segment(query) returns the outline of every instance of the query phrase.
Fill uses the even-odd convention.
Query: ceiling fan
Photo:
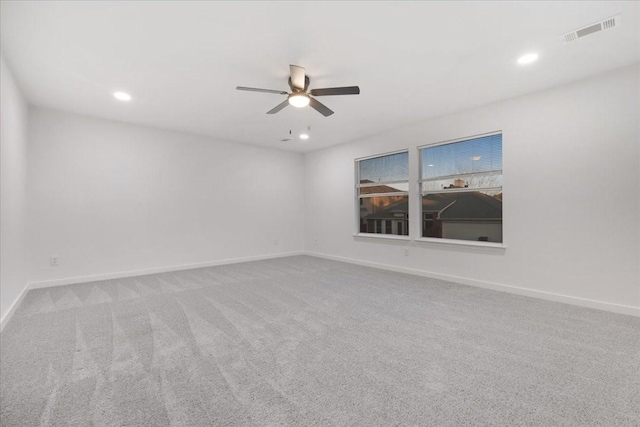
[[[291,93],[285,91],[255,88],[238,86],[235,88],[238,90],[269,93],[288,95],[286,100],[267,112],[267,114],[275,114],[290,104],[295,107],[301,108],[308,105],[326,117],[335,113],[323,104],[310,96],[349,95],[356,95],[360,93],[359,86],[313,89],[308,91],[310,81],[309,77],[305,75],[305,68],[295,65],[290,65],[290,75],[288,82],[291,89]]]

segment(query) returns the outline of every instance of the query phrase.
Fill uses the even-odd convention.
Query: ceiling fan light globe
[[[297,108],[300,108],[308,106],[310,102],[310,99],[308,95],[301,93],[293,93],[295,94],[291,94],[288,98],[289,104]]]

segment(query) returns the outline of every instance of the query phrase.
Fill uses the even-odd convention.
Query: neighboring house
[[[360,232],[404,235],[408,235],[408,216],[407,212],[394,212],[395,215],[402,215],[391,219],[365,219],[367,218],[378,215],[388,210],[393,206],[403,202],[406,206],[407,200],[407,196],[401,195],[394,195],[390,196],[370,197],[360,198]],[[360,195],[395,193],[400,190],[386,185],[375,185],[377,186],[365,187],[360,188]],[[374,182],[369,180],[364,180],[360,182],[369,184]]]
[[[423,197],[422,216],[422,237],[431,237],[464,240],[477,240],[493,242],[502,242],[502,207],[501,194],[494,197],[475,191],[458,192],[429,194]],[[373,233],[396,234],[408,234],[406,226],[401,226],[403,233],[396,232],[398,221],[408,222],[408,204],[407,199],[389,206],[385,209],[362,218],[361,222],[367,225],[367,232]]]
[[[402,200],[391,206],[376,213],[371,214],[361,218],[360,225],[360,232],[385,234],[404,235],[408,235],[408,213],[407,206],[406,195]]]

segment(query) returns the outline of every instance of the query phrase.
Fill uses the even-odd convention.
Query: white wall
[[[640,68],[630,67],[554,89],[452,115],[312,153],[300,155],[37,108],[29,110],[28,171],[24,153],[26,108],[3,62],[2,79],[2,317],[23,289],[28,269],[30,283],[145,270],[293,252],[301,250],[470,282],[502,285],[640,308],[640,133],[638,128]],[[411,194],[417,194],[417,146],[502,129],[504,138],[504,238],[508,249],[502,250],[352,237],[356,229],[354,190],[354,158],[406,148],[410,151]],[[28,265],[21,264],[25,228],[24,170],[28,172]],[[415,202],[411,214],[411,234],[418,237],[419,215]],[[59,258],[59,267],[48,265],[52,254]],[[404,246],[409,246],[409,256],[404,256]]]
[[[29,261],[30,283],[151,269],[299,251],[303,250],[304,164],[302,155],[213,140],[209,138],[182,134],[33,107],[30,111],[29,130]],[[59,257],[59,267],[50,267],[51,255]]]
[[[623,306],[640,307],[640,212],[639,91],[640,68],[632,66],[568,85],[436,119],[306,155],[306,248],[312,252],[453,278],[460,281],[510,286]],[[419,217],[417,208],[418,146],[498,130],[503,130],[504,196],[504,238],[506,250],[454,246],[435,243],[401,242],[369,238],[355,238],[354,159],[407,148],[410,154],[410,195],[414,194],[410,234],[418,237]],[[408,256],[403,256],[406,245],[410,247]]]
[[[1,53],[0,54],[0,318],[4,319],[27,284],[27,273],[25,257],[26,186],[27,156],[27,106]]]

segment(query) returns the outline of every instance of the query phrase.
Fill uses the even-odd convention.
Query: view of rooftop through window
[[[455,142],[429,146],[421,148],[420,180],[422,199],[422,237],[477,241],[502,243],[502,133],[488,135]]]
[[[409,172],[408,151],[397,153],[357,161],[358,182],[357,184],[360,218],[359,232],[366,233],[408,235],[408,186]]]
[[[502,243],[502,133],[494,133],[472,138],[427,146],[419,148],[420,160],[420,186],[422,202],[421,217],[421,237]],[[409,151],[395,153],[364,159],[357,161],[357,171],[358,175],[357,190],[359,205],[359,231],[363,233],[409,235]]]

